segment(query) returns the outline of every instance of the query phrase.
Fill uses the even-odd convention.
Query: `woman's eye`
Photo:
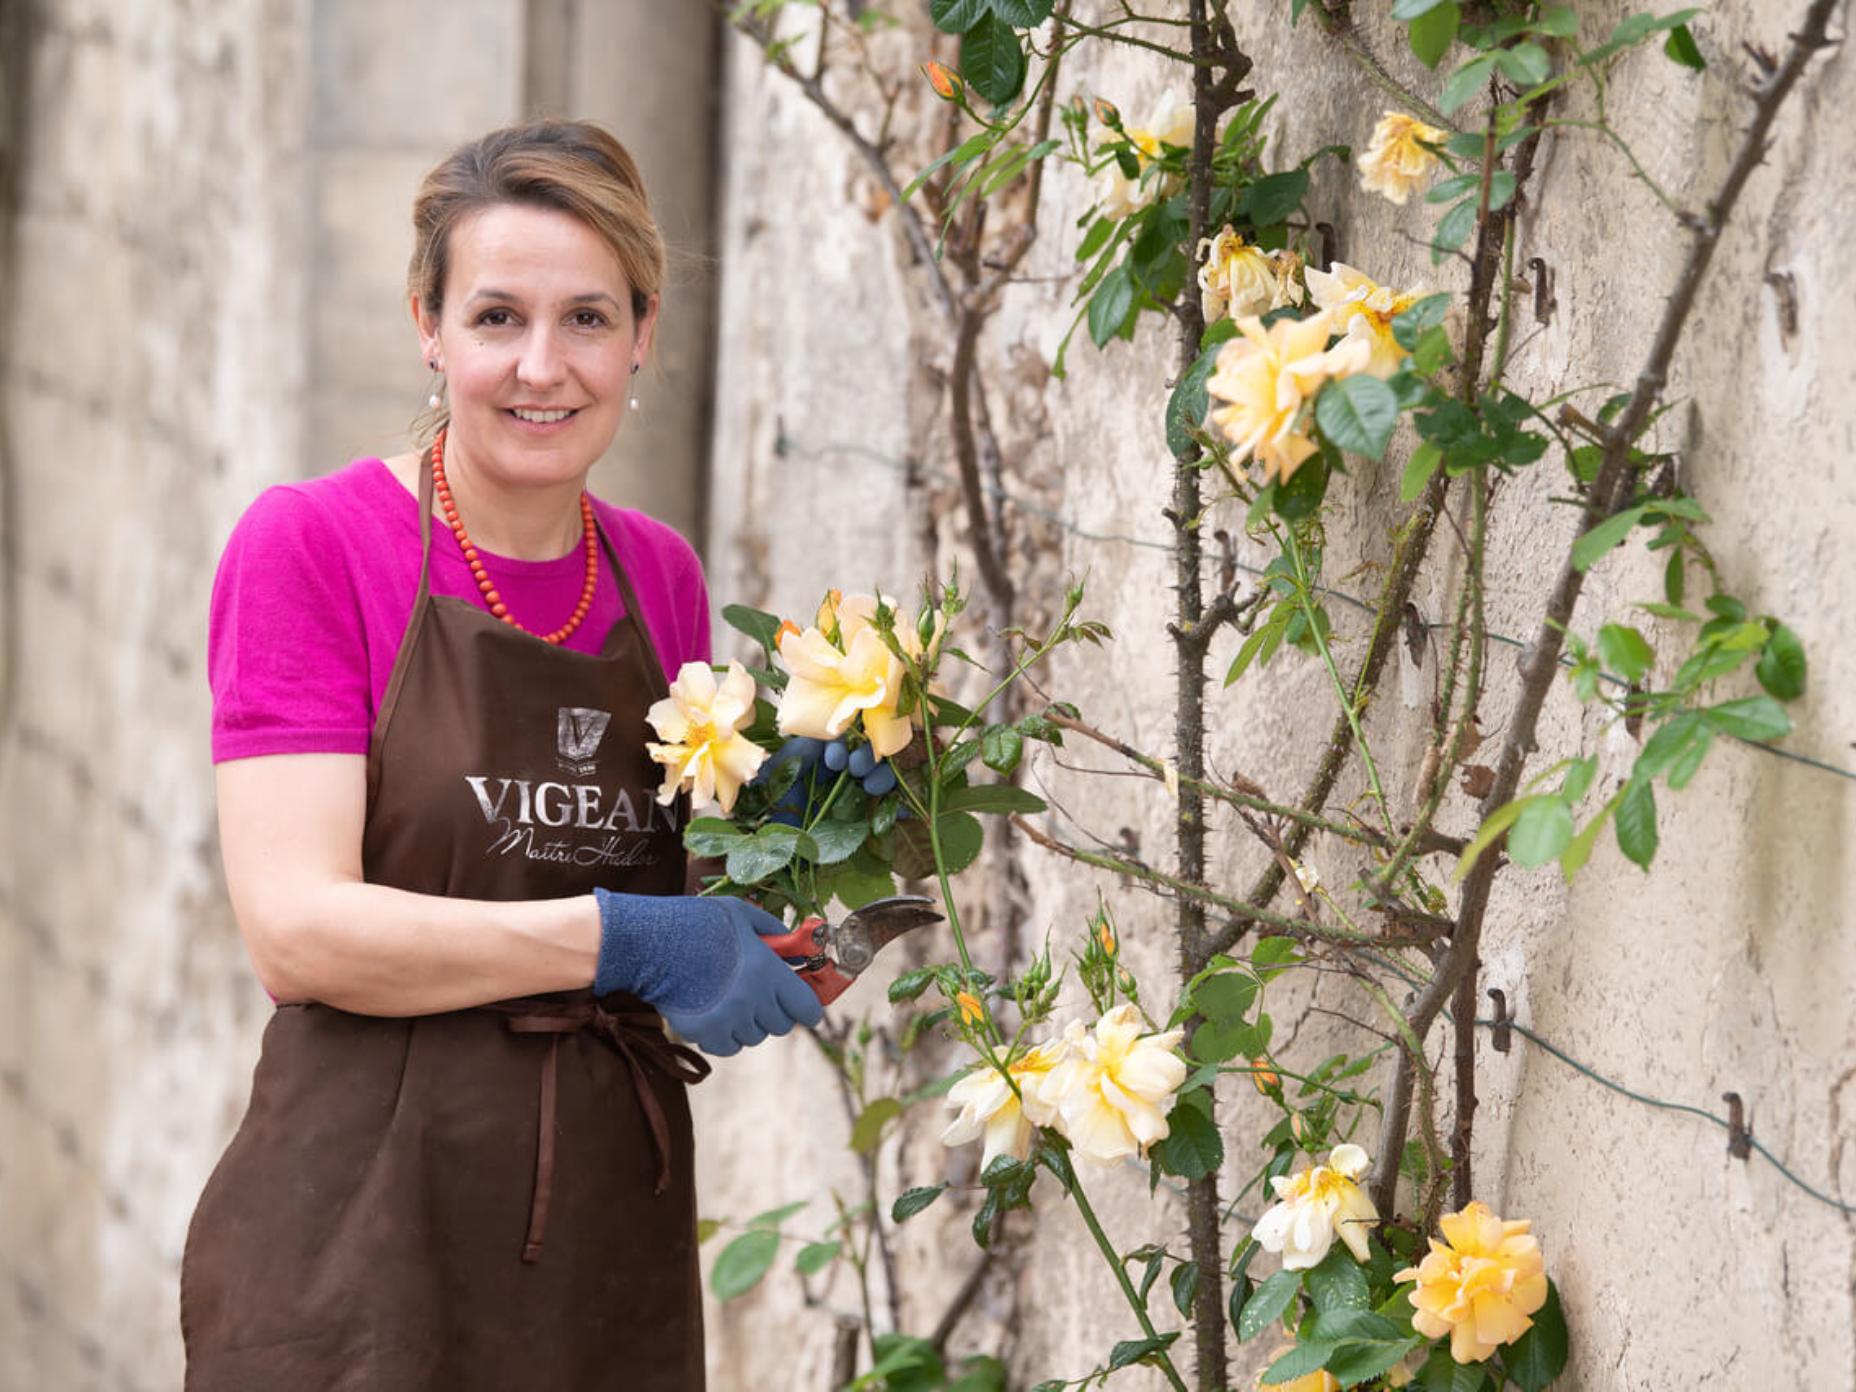
[[[576,312],[573,321],[577,327],[586,328],[601,328],[605,326],[607,321],[604,315],[596,311],[590,310],[584,310]]]
[[[506,326],[511,320],[510,312],[505,309],[497,308],[487,310],[478,316],[476,322],[479,326],[496,327]]]

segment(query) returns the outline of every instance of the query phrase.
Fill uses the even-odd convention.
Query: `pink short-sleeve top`
[[[212,756],[215,762],[278,753],[367,753],[372,728],[416,597],[421,555],[418,502],[378,458],[367,458],[313,481],[272,486],[259,496],[236,524],[219,562],[211,600],[207,659],[213,701]],[[706,589],[699,561],[689,543],[672,528],[640,512],[595,500],[595,509],[635,591],[644,623],[668,679],[688,660],[708,661],[711,639]],[[533,631],[546,632],[567,619],[581,598],[585,557],[578,545],[563,557],[532,562],[479,553],[511,612]],[[604,549],[596,593],[587,617],[563,646],[596,653],[625,607]],[[439,520],[434,522],[430,591],[481,602],[478,587],[456,542]]]

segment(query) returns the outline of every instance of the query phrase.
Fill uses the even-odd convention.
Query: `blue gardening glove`
[[[897,774],[888,762],[880,760],[871,745],[865,744],[852,749],[844,739],[840,738],[826,745],[821,756],[826,767],[834,772],[845,771],[858,782],[867,796],[880,797],[897,787]]]
[[[778,918],[743,900],[719,897],[633,895],[595,889],[602,929],[594,992],[599,995],[625,990],[655,1006],[675,1030],[707,1053],[724,1057],[791,1030],[795,1024],[818,1025],[823,1009],[812,989],[759,939],[786,931]]]

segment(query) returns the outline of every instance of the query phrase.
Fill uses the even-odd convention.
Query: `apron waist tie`
[[[529,1226],[521,1258],[527,1264],[540,1260],[551,1197],[555,1162],[558,1051],[561,1037],[588,1030],[606,1043],[626,1062],[641,1108],[651,1131],[660,1166],[654,1193],[664,1194],[670,1180],[670,1141],[667,1119],[646,1075],[647,1068],[665,1078],[691,1085],[710,1075],[710,1064],[692,1049],[672,1043],[663,1032],[655,1011],[612,1012],[591,1000],[560,1002],[531,999],[491,1003],[482,1008],[504,1015],[511,1033],[550,1035],[549,1047],[541,1063],[537,1163]]]

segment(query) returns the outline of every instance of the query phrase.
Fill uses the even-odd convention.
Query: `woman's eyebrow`
[[[601,291],[593,291],[570,297],[565,303],[571,306],[600,303],[611,305],[615,309],[620,308],[619,301],[609,293]],[[493,300],[513,302],[520,302],[522,297],[511,292],[493,287],[485,287],[474,292],[467,302],[473,304],[482,300]]]

